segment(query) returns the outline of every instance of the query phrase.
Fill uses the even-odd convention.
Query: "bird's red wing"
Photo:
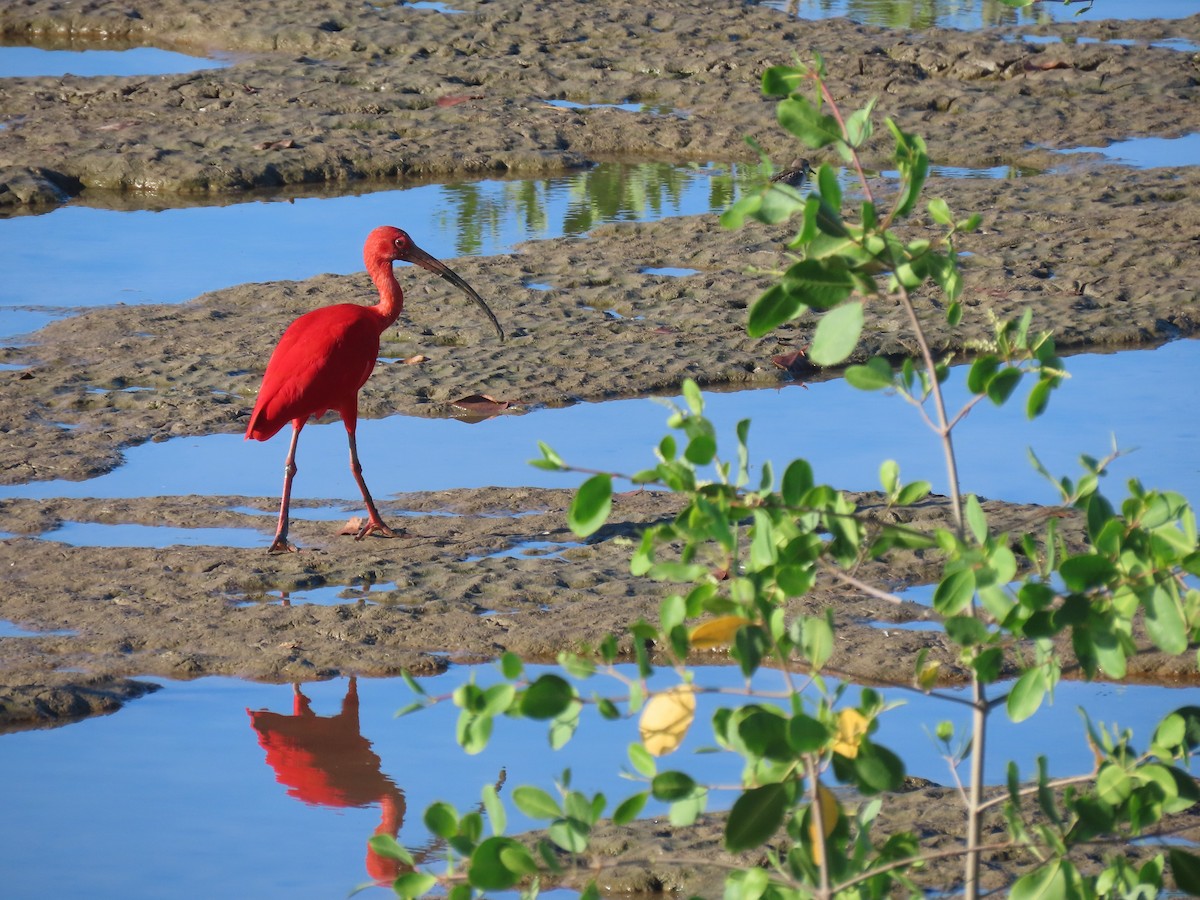
[[[268,440],[290,421],[321,415],[329,409],[344,410],[356,408],[358,391],[369,376],[378,355],[380,327],[377,316],[370,308],[349,303],[316,309],[300,317],[284,332],[270,359],[246,434],[249,439]]]

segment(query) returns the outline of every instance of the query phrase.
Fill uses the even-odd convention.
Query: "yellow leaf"
[[[689,685],[680,685],[656,695],[644,706],[639,722],[639,729],[642,742],[648,752],[654,756],[661,756],[671,753],[679,747],[694,719],[696,705],[693,687]]]
[[[936,685],[940,667],[940,663],[936,660],[925,665],[920,671],[917,676],[918,685],[922,691],[928,692]]]
[[[858,710],[850,708],[841,711],[838,716],[837,727],[837,737],[833,746],[834,752],[849,759],[856,758],[862,738],[866,733],[869,722]]]
[[[837,824],[840,814],[839,805],[833,793],[818,782],[817,787],[817,799],[820,811],[822,831],[826,838],[832,833]],[[818,838],[815,817],[811,817],[809,825],[809,835],[812,847],[812,854],[814,862],[818,865],[822,865],[823,855],[823,841]]]
[[[701,650],[714,649],[727,646],[732,642],[737,631],[743,625],[750,624],[750,620],[737,616],[723,616],[703,623],[695,627],[690,634],[691,648]]]

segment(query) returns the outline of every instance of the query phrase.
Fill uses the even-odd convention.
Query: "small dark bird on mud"
[[[803,158],[796,158],[790,166],[771,176],[770,181],[785,184],[797,189],[801,188],[810,177],[813,170],[808,160]]]

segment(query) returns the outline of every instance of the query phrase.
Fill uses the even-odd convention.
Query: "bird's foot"
[[[355,536],[355,540],[361,540],[370,535],[376,535],[387,538],[402,537],[405,533],[405,529],[394,530],[388,526],[380,519],[368,519],[368,521],[362,525]]]
[[[277,535],[268,549],[269,554],[293,553],[298,552],[298,548],[288,542],[285,536]]]

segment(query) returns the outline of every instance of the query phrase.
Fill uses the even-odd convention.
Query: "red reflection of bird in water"
[[[339,808],[363,808],[380,804],[382,821],[372,834],[388,834],[396,838],[402,825],[406,807],[404,793],[381,769],[381,759],[372,751],[370,742],[361,735],[356,679],[351,677],[340,712],[332,716],[317,716],[298,685],[293,685],[293,709],[291,715],[263,710],[246,710],[278,783],[285,785],[289,795],[310,804]],[[391,884],[401,871],[401,863],[377,855],[367,843],[366,870],[377,884]]]
[[[246,432],[246,439],[269,440],[290,421],[293,429],[285,464],[285,476],[277,532],[268,552],[276,553],[296,550],[287,540],[289,504],[299,435],[308,419],[334,409],[340,415],[348,434],[351,470],[367,507],[368,519],[357,532],[356,540],[372,534],[391,537],[396,535],[381,519],[363,477],[356,446],[358,393],[376,365],[382,333],[398,319],[403,307],[403,294],[392,268],[394,261],[408,261],[435,273],[463,291],[482,308],[502,341],[505,335],[497,319],[480,295],[443,263],[419,248],[403,230],[383,225],[370,232],[364,247],[365,266],[379,292],[380,302],[371,307],[348,303],[316,309],[295,320],[285,331],[269,360],[257,401]]]

